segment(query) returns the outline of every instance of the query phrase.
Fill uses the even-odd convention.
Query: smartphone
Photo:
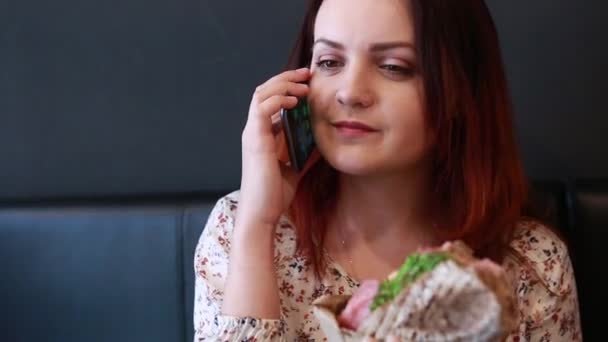
[[[296,107],[289,109],[281,109],[280,115],[288,151],[289,155],[290,165],[295,171],[301,171],[312,153],[315,146],[314,138],[311,125],[310,108],[306,98],[300,98]]]

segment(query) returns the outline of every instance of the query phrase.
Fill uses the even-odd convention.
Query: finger
[[[282,173],[293,189],[295,190],[303,176],[307,173],[309,169],[317,163],[321,158],[321,156],[317,149],[315,148],[306,163],[304,167],[300,172],[296,172],[289,164],[289,158],[284,141],[280,141],[279,146],[285,147],[285,154],[284,159],[280,159],[281,161],[281,165]]]
[[[280,122],[281,118],[280,116],[280,112],[278,112],[274,113],[271,117],[271,120],[273,124]]]
[[[272,127],[272,132],[275,136],[281,133],[283,129],[282,121],[281,120],[280,113],[276,113],[271,117]]]
[[[257,116],[272,125],[272,116],[279,112],[283,108],[290,109],[296,106],[298,101],[297,97],[292,96],[278,95],[274,95],[263,102],[259,104],[258,109],[256,112]]]
[[[279,134],[275,135],[275,145],[277,149],[277,154],[278,160],[287,165],[290,161],[288,148],[285,140],[285,136],[282,130]]]
[[[302,69],[290,70],[286,71],[279,74],[271,78],[259,87],[264,88],[268,85],[277,82],[287,81],[288,82],[295,82],[295,83],[307,81],[310,77],[311,73],[310,74],[310,69],[306,68],[300,68]]]
[[[297,97],[289,96],[275,95],[254,108],[256,109],[250,111],[245,130],[252,130],[261,134],[274,134],[273,130],[278,129],[275,122],[274,128],[273,125],[272,116],[282,108],[292,108],[296,106],[298,101]]]
[[[275,95],[289,95],[299,97],[303,97],[308,95],[309,88],[307,84],[289,82],[287,81],[269,83],[266,87],[257,89],[254,95],[254,98],[257,103],[261,103],[271,97]]]
[[[287,162],[283,161],[279,161],[279,165],[281,170],[281,174],[286,183],[283,189],[286,198],[294,198],[298,185],[298,175],[296,171],[292,168],[288,158]],[[284,210],[288,210],[288,204],[287,207],[283,208]]]

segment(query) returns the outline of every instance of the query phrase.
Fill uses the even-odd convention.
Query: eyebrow
[[[414,45],[408,42],[400,41],[393,42],[385,42],[372,44],[369,51],[375,52],[379,52],[397,48],[406,48],[410,49],[415,50]],[[319,43],[324,44],[336,49],[341,50],[345,50],[344,46],[340,43],[324,38],[320,38],[314,41],[313,48]]]

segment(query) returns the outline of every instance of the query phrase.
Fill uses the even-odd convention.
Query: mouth
[[[351,138],[362,137],[378,131],[375,129],[361,122],[355,121],[340,121],[338,122],[332,123],[332,126],[336,128],[339,134],[340,135],[347,138]]]

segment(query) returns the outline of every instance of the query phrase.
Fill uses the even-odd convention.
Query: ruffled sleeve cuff
[[[217,315],[214,320],[214,330],[216,334],[215,338],[218,340],[235,341],[284,341],[285,331],[285,324],[283,320],[277,319],[259,319],[248,317],[240,317],[224,315]],[[205,341],[204,337],[201,341]]]

